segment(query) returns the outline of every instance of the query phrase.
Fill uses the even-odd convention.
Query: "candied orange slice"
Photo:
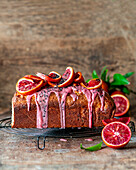
[[[20,94],[24,95],[28,95],[32,94],[37,91],[40,90],[43,85],[43,80],[37,81],[31,80],[33,79],[22,77],[24,78],[19,79],[16,85],[16,91]]]

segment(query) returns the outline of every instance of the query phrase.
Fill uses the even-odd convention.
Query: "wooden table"
[[[0,3],[0,113],[3,117],[8,115],[8,111],[11,107],[11,99],[15,91],[15,87],[17,80],[27,74],[34,74],[37,72],[48,73],[53,70],[63,74],[67,66],[72,66],[75,71],[81,71],[86,80],[91,78],[91,72],[95,69],[99,75],[103,67],[108,66],[110,76],[117,72],[123,74],[136,70],[136,16],[136,1],[124,0],[101,0],[65,0],[61,1],[55,0],[51,1],[47,0],[1,0]],[[80,142],[85,146],[90,146],[100,142],[102,137],[98,136],[92,137],[94,141],[92,142],[85,141],[85,138],[75,139],[68,139],[67,142],[63,142],[58,139],[49,138],[46,142],[46,149],[42,151],[37,148],[36,138],[31,138],[4,133],[0,131],[0,169],[16,170],[17,169],[45,169],[74,169],[72,170],[83,169],[135,169],[136,155],[136,138],[135,133],[130,142],[124,149],[118,150],[114,150],[107,147],[103,144],[103,148],[96,152],[87,152],[80,149]],[[136,96],[132,94],[129,97],[131,105],[131,113],[133,117],[132,121],[136,121]],[[131,83],[130,88],[135,90],[136,84],[136,74],[128,79]],[[7,112],[3,116],[2,112]]]
[[[75,169],[73,170],[82,169],[117,169],[135,169],[136,157],[136,133],[134,133],[129,144],[125,148],[116,150],[109,148],[103,143],[102,145],[102,149],[98,151],[92,152],[85,151],[80,149],[80,142],[86,147],[97,144],[102,141],[101,136],[96,136],[90,137],[94,140],[90,142],[85,140],[86,138],[67,138],[67,141],[62,141],[58,138],[46,138],[46,148],[43,150],[39,150],[37,147],[37,137],[29,137],[16,135],[7,133],[0,131],[0,169],[39,169]],[[10,115],[6,114],[1,116],[1,118]]]

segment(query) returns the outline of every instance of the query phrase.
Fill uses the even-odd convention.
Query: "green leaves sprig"
[[[129,72],[124,75],[118,73],[114,74],[112,80],[111,79],[109,75],[108,74],[108,70],[106,66],[102,69],[100,76],[101,79],[108,84],[109,88],[109,91],[112,91],[119,90],[125,93],[126,94],[130,94],[131,91],[132,93],[136,94],[136,92],[132,91],[134,90],[128,89],[129,88],[125,85],[129,85],[131,83],[126,79],[128,78],[134,74],[134,72]],[[94,69],[92,73],[92,78],[99,78],[99,77],[96,71]],[[87,82],[89,82],[90,79],[86,81]]]
[[[86,148],[83,147],[81,142],[80,147],[82,149],[84,149],[90,151],[96,151],[101,149],[102,143],[102,142],[99,143],[93,146]]]

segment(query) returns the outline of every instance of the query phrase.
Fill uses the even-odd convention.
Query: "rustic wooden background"
[[[10,110],[11,103],[11,99],[15,91],[15,85],[17,80],[26,74],[34,74],[37,72],[47,73],[53,70],[55,70],[62,74],[67,66],[72,66],[77,71],[81,71],[86,79],[90,78],[92,70],[96,69],[99,74],[103,66],[107,66],[111,75],[116,72],[123,74],[130,71],[136,71],[136,62],[135,64],[136,56],[136,0],[101,0],[103,1],[95,0],[63,0],[59,1],[55,0],[51,1],[47,0],[1,0],[0,3],[0,109]],[[129,96],[132,107],[132,113],[136,112],[136,108],[135,104],[136,98],[134,94]],[[136,83],[136,74],[130,80],[131,86],[135,91]]]

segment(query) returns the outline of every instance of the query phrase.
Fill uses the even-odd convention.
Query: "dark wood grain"
[[[46,139],[46,149],[42,151],[37,148],[36,138],[34,137],[16,136],[18,135],[7,134],[0,131],[0,137],[1,135],[0,144],[0,155],[1,153],[0,161],[0,165],[3,170],[10,169],[42,169],[40,170],[47,169],[51,170],[72,169],[100,169],[135,169],[136,153],[136,134],[132,139],[128,145],[123,149],[117,150],[109,148],[102,143],[102,149],[98,151],[94,152],[90,152],[80,149],[80,143],[82,143],[84,147],[88,147],[96,144],[102,141],[100,136],[90,137],[93,139],[92,143],[84,140],[88,138],[78,138],[68,139],[65,143],[56,138],[50,138]],[[40,143],[42,146],[42,139]]]

